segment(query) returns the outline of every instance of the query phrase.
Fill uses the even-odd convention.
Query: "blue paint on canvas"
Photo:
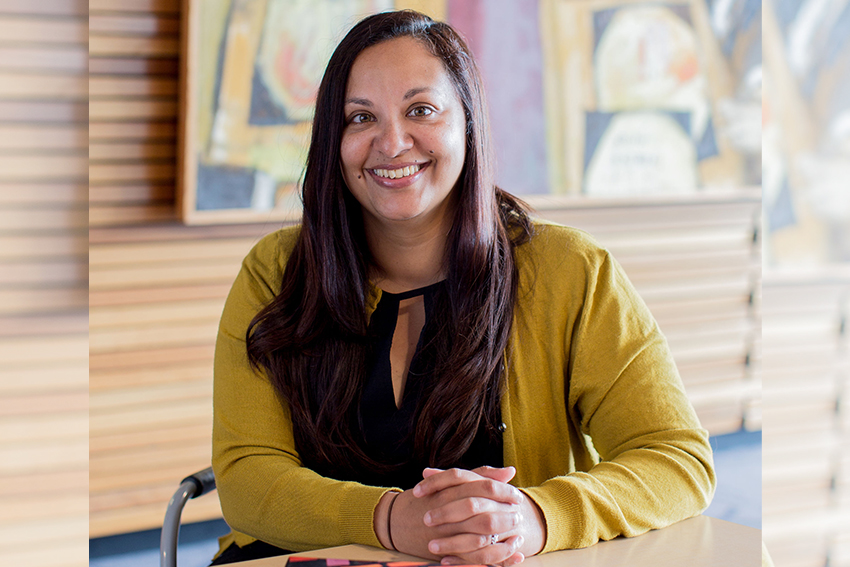
[[[584,170],[587,171],[588,166],[601,140],[614,117],[619,114],[625,114],[629,112],[585,112],[585,139]],[[654,113],[666,115],[672,118],[682,129],[689,137],[691,130],[691,115],[687,112],[680,112],[661,110],[655,110]]]
[[[775,201],[768,212],[768,224],[771,231],[779,230],[786,227],[795,225],[797,221],[794,209],[793,199],[787,178],[785,178]]]
[[[300,122],[289,118],[284,108],[276,102],[266,85],[263,75],[258,66],[255,66],[252,81],[250,108],[248,122],[252,125],[267,126],[293,124]]]
[[[696,153],[697,161],[700,161],[719,155],[719,150],[716,139],[714,126],[712,117],[709,116],[702,138],[699,141],[696,146]]]
[[[199,162],[197,174],[196,210],[246,209],[251,207],[255,176],[255,171],[251,169],[228,166],[220,166],[206,165]]]

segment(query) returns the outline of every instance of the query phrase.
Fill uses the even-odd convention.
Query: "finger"
[[[460,556],[460,555],[474,552],[491,545],[491,535],[469,534],[463,533],[448,537],[431,540],[428,545],[429,551],[435,555],[440,556],[451,555]]]
[[[433,527],[445,524],[454,524],[467,521],[482,516],[496,518],[492,521],[493,525],[477,523],[475,533],[502,533],[516,526],[521,521],[519,504],[507,504],[487,498],[477,497],[472,497],[452,501],[447,504],[427,511],[423,518],[424,525]]]
[[[413,489],[414,496],[419,497],[427,496],[456,487],[475,485],[475,490],[468,493],[467,496],[481,496],[507,503],[521,503],[523,498],[520,491],[507,483],[483,477],[476,472],[463,469],[450,469],[432,475],[417,484]]]
[[[443,469],[431,468],[427,468],[423,470],[423,478],[429,478],[429,477],[444,471]]]
[[[451,525],[452,529],[457,528],[457,532],[462,532],[485,535],[488,534],[502,534],[513,531],[522,521],[521,514],[517,511],[502,513],[503,512],[480,514],[467,520]]]
[[[487,466],[483,466],[471,470],[483,477],[507,483],[515,476],[516,472],[515,467],[511,466],[500,468]]]
[[[419,497],[429,495],[449,487],[482,479],[480,475],[469,470],[456,468],[452,468],[444,471],[439,471],[439,469],[424,469],[423,476],[427,473],[430,475],[417,484],[413,489],[414,496]],[[430,472],[435,470],[440,472]]]
[[[441,562],[444,564],[502,564],[507,561],[512,561],[512,566],[518,558],[517,555],[524,557],[517,551],[523,542],[522,536],[512,536],[504,541],[493,544],[489,544],[489,536],[487,539],[487,544],[479,549],[468,552],[459,552],[446,554]],[[441,555],[442,553],[433,551],[429,542],[429,549],[436,555]],[[449,542],[438,547],[448,549]],[[459,538],[462,536],[453,536]]]
[[[434,499],[429,511],[460,501],[465,501],[471,499],[484,499],[499,503],[520,506],[526,499],[520,490],[508,484],[488,479],[481,480],[457,485],[446,488],[433,495]],[[477,502],[469,502],[468,505],[475,506]],[[489,510],[488,507],[481,510]],[[476,513],[473,508],[472,513]]]
[[[522,553],[516,553],[500,564],[504,567],[511,567],[519,564],[523,562],[525,558]],[[468,561],[456,556],[446,556],[441,561],[441,565],[464,565],[470,563]]]
[[[493,467],[486,465],[471,470],[471,471],[484,477],[503,482],[508,482],[516,475],[516,470],[514,466],[502,467]],[[427,478],[434,475],[446,471],[443,469],[429,467],[423,470],[423,478]]]

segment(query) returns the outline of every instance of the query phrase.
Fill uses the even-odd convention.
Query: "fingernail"
[[[440,548],[439,544],[435,542],[431,541],[428,546],[430,552],[435,553],[435,554],[439,552]]]
[[[524,543],[524,539],[522,536],[518,536],[517,540],[516,541],[516,547],[517,549],[521,547]]]
[[[426,512],[426,513],[423,520],[425,524],[430,526],[432,523],[432,517],[430,513],[431,512]]]
[[[417,484],[413,489],[413,493],[415,497],[419,497],[422,495],[422,491],[421,487]]]

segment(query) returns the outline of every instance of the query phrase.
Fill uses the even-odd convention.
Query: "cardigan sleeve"
[[[224,518],[237,534],[233,540],[243,543],[258,539],[289,550],[300,551],[353,543],[381,546],[373,530],[372,516],[377,503],[387,489],[340,481],[323,477],[303,466],[295,446],[289,410],[279,399],[267,377],[250,369],[246,354],[245,333],[254,315],[271,300],[279,288],[285,257],[294,238],[291,230],[273,234],[262,240],[246,258],[226,302],[216,343],[214,381],[213,466]]]
[[[587,469],[560,474],[524,490],[542,509],[548,530],[544,551],[587,546],[619,536],[634,536],[698,514],[709,504],[716,483],[707,431],[703,430],[687,397],[664,335],[618,263],[603,249],[588,246],[585,252],[580,250],[581,262],[568,263],[570,287],[557,289],[557,296],[572,298],[565,317],[563,381],[567,418],[574,430],[572,451],[578,453],[577,440],[586,445],[585,452],[593,456]]]

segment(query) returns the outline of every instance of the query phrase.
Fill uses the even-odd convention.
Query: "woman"
[[[216,351],[213,460],[224,517],[235,531],[223,539],[219,562],[353,543],[376,545],[442,561],[515,564],[538,552],[591,545],[600,539],[634,535],[695,515],[707,506],[715,484],[708,439],[686,398],[664,337],[616,262],[583,232],[530,220],[521,202],[495,187],[481,79],[466,45],[452,28],[413,11],[377,14],[358,23],[335,49],[320,87],[304,183],[302,224],[265,237],[247,257],[225,306]]]

